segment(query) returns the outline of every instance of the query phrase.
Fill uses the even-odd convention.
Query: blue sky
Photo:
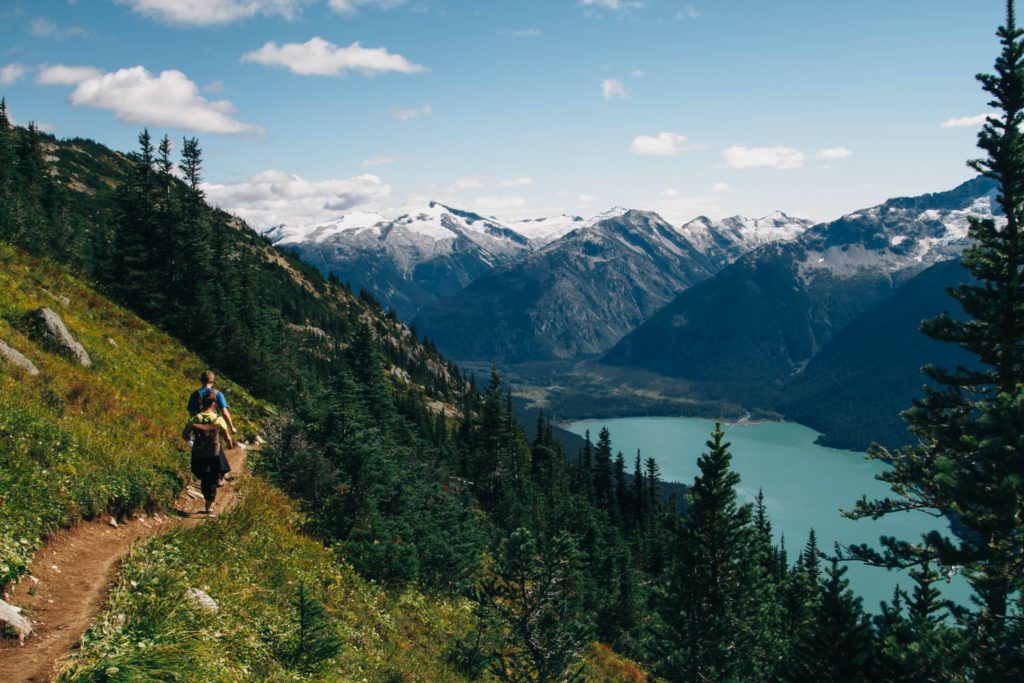
[[[972,175],[963,162],[976,154],[974,118],[988,110],[974,73],[989,70],[998,47],[994,34],[1005,7],[1000,0],[864,0],[857,2],[783,0],[7,0],[0,2],[0,90],[17,122],[36,121],[60,137],[88,137],[122,150],[133,149],[138,131],[200,137],[210,198],[258,226],[319,221],[350,210],[398,211],[433,199],[507,219],[567,212],[588,216],[615,205],[656,210],[676,224],[702,214],[762,216],[776,209],[822,221],[894,197],[948,189]]]

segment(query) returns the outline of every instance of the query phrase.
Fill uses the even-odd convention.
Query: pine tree
[[[304,673],[312,673],[323,667],[326,661],[335,657],[341,651],[342,641],[330,616],[323,604],[313,596],[304,583],[300,583],[293,601],[295,628],[294,641],[289,659],[293,666]]]
[[[600,508],[611,514],[614,502],[612,450],[610,432],[606,427],[602,427],[594,453],[593,468],[592,472],[595,501]]]
[[[934,562],[942,574],[960,566],[981,607],[967,622],[975,637],[976,677],[992,681],[1013,678],[1024,647],[1009,624],[1011,601],[1024,587],[1024,414],[1024,245],[1020,236],[1024,209],[1024,32],[1016,26],[1013,1],[1008,0],[1006,24],[997,31],[1002,47],[993,73],[977,76],[984,90],[992,96],[991,106],[998,112],[988,118],[977,143],[987,157],[969,162],[970,167],[998,182],[998,198],[1006,219],[1001,227],[994,219],[971,219],[969,234],[973,241],[961,260],[974,279],[949,290],[968,318],[960,320],[946,313],[921,325],[924,333],[935,339],[959,346],[973,357],[973,362],[950,370],[926,365],[924,372],[933,383],[903,416],[920,443],[895,452],[875,447],[869,456],[890,461],[894,467],[878,477],[890,484],[897,497],[878,501],[859,501],[852,517],[874,517],[902,510],[922,510],[956,519],[954,538],[936,531],[915,542],[884,538],[882,554],[862,545],[851,550],[855,556],[892,567]]]
[[[720,425],[716,424],[707,452],[697,460],[700,471],[688,493],[687,508],[674,549],[664,620],[670,630],[669,654],[662,674],[674,681],[725,681],[762,678],[773,664],[761,659],[769,648],[764,641],[773,623],[760,624],[764,577],[758,557],[751,557],[755,539],[750,507],[738,505],[736,490],[740,475],[730,469],[731,455]]]
[[[848,588],[849,582],[844,576],[848,567],[838,565],[838,558],[833,557],[830,566],[825,571],[825,579],[818,590],[820,597],[812,618],[812,627],[797,644],[795,651],[787,663],[787,679],[793,681],[831,683],[860,683],[870,679],[871,665],[874,658],[873,635],[870,623],[861,606],[862,600]]]
[[[481,593],[482,602],[499,615],[510,631],[494,654],[494,673],[502,680],[526,683],[563,680],[576,661],[593,628],[582,611],[580,566],[583,558],[573,537],[565,531],[542,545],[529,530],[520,527],[502,544],[492,576],[483,582]]]

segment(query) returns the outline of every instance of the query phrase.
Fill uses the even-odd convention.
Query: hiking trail
[[[177,497],[172,510],[152,515],[139,515],[113,525],[108,515],[55,533],[33,556],[30,573],[16,585],[8,587],[8,602],[23,609],[22,613],[32,624],[33,632],[20,647],[16,639],[0,639],[0,680],[4,683],[42,683],[51,679],[58,660],[76,646],[83,634],[103,607],[121,561],[136,540],[161,535],[186,524],[217,523],[201,514],[204,504],[196,486],[191,484]],[[229,478],[218,491],[215,509],[219,516],[235,504],[238,498],[235,480]],[[234,478],[246,476],[247,447],[237,447],[226,452]]]

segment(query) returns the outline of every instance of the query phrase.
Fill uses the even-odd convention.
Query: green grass
[[[32,360],[42,373],[35,378],[0,359],[0,588],[26,572],[32,552],[55,530],[104,513],[121,516],[140,510],[167,506],[186,481],[188,458],[178,435],[187,415],[185,405],[203,367],[202,361],[166,335],[103,298],[59,268],[29,256],[8,245],[0,244],[0,338]],[[26,317],[43,305],[56,311],[90,354],[94,366],[84,369],[34,336]],[[253,430],[251,419],[265,415],[267,408],[252,400],[236,386],[224,387],[232,401],[236,423],[242,432]],[[54,297],[68,297],[67,306]]]
[[[395,594],[365,580],[327,548],[297,532],[301,521],[287,499],[270,485],[255,477],[241,481],[241,503],[216,521],[184,528],[136,546],[124,563],[105,612],[83,639],[83,646],[65,664],[58,680],[64,683],[87,681],[279,681],[302,680],[345,681],[463,681],[448,662],[447,645],[473,629],[472,609],[468,603],[433,599],[411,590]],[[296,637],[296,611],[292,603],[298,586],[303,583],[325,606],[342,644],[339,654],[313,673],[289,664]],[[219,603],[219,613],[211,614],[191,604],[185,596],[191,586],[203,590]]]

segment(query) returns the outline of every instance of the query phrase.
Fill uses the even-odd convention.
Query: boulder
[[[205,592],[197,588],[190,588],[186,594],[186,598],[195,605],[213,614],[219,613],[219,604]]]
[[[24,370],[29,374],[36,377],[40,372],[33,362],[16,350],[4,342],[0,340],[0,356],[11,364]]]
[[[23,643],[25,638],[32,633],[32,628],[30,623],[20,614],[21,608],[12,605],[0,599],[0,624],[6,625],[15,631],[19,639],[19,643]]]
[[[42,332],[60,348],[75,359],[84,367],[90,367],[92,363],[90,358],[84,347],[73,337],[60,316],[51,309],[45,307],[38,310],[33,314]]]

